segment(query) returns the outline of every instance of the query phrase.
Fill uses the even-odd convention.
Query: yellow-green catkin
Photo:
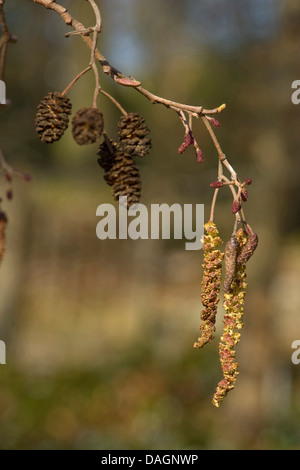
[[[234,279],[228,292],[224,294],[224,299],[223,306],[225,311],[224,320],[223,334],[219,343],[219,355],[223,374],[223,378],[218,384],[212,402],[214,406],[218,407],[229,391],[234,388],[239,373],[238,368],[239,366],[235,359],[235,349],[240,339],[240,331],[243,326],[243,321],[244,303],[246,291],[246,264],[242,263],[237,265]],[[240,252],[247,242],[247,235],[241,228],[236,235],[239,245]]]
[[[202,334],[194,344],[193,347],[198,349],[201,348],[208,343],[214,338],[215,327],[217,308],[219,301],[220,286],[221,280],[222,263],[224,255],[218,248],[222,243],[222,240],[219,235],[216,225],[211,221],[210,221],[204,225],[204,238],[203,247],[204,257],[202,266],[204,270],[201,284],[202,288],[201,298],[204,308],[201,312],[200,317],[202,321],[200,328]]]

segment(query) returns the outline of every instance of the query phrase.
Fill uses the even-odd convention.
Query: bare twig
[[[0,0],[0,25],[2,30],[2,34],[0,38],[0,79],[1,81],[4,77],[5,67],[7,48],[9,42],[15,43],[17,40],[16,36],[12,35],[9,31],[6,20],[4,12],[4,4],[5,0]]]
[[[68,93],[68,92],[78,79],[87,72],[91,69],[91,65],[89,65],[89,66],[80,72],[70,83],[65,89],[62,93],[62,95],[64,95]]]
[[[31,0],[49,9],[55,10],[64,21],[66,25],[72,27],[73,31],[65,34],[66,36],[79,35],[91,50],[91,55],[89,67],[75,78],[73,84],[86,71],[92,68],[95,76],[95,88],[93,102],[95,108],[98,94],[101,93],[108,97],[119,109],[125,115],[127,114],[118,101],[100,87],[99,75],[96,63],[97,60],[105,74],[109,76],[117,83],[123,86],[132,87],[146,98],[153,104],[160,104],[168,108],[176,111],[185,129],[185,134],[192,133],[192,117],[201,118],[208,132],[217,151],[219,161],[218,172],[218,180],[229,186],[234,199],[240,198],[241,192],[243,185],[239,179],[236,172],[229,162],[223,151],[214,131],[211,124],[214,120],[211,116],[218,114],[224,110],[227,105],[223,104],[213,109],[207,109],[202,106],[194,106],[167,99],[154,94],[142,87],[142,84],[132,76],[126,76],[111,65],[97,47],[97,41],[101,28],[102,21],[100,11],[94,0],[87,0],[93,9],[97,24],[93,27],[87,28],[80,22],[71,16],[67,9],[54,0]],[[213,220],[215,206],[219,188],[216,188],[213,197],[210,216],[210,220]],[[193,144],[197,153],[200,153],[199,161],[202,162],[202,153],[193,135]],[[227,169],[231,177],[231,182],[223,173],[223,167]],[[240,214],[235,214],[237,219],[245,220],[242,210],[239,210]],[[89,35],[93,32],[92,39]],[[237,192],[233,187],[237,186]],[[64,93],[70,88],[68,86]]]
[[[120,85],[132,87],[148,99],[153,104],[158,103],[167,107],[185,111],[199,116],[209,114],[218,114],[225,108],[225,104],[213,109],[206,109],[202,106],[192,106],[177,102],[164,98],[158,96],[145,89],[141,86],[141,82],[132,77],[128,77],[110,65],[105,56],[101,54],[97,48],[95,48],[95,57],[99,62],[104,73],[109,76]],[[83,24],[71,16],[65,7],[52,0],[32,0],[33,2],[41,5],[48,9],[51,9],[58,13],[67,25],[72,27],[80,36],[92,51],[94,46],[93,41],[86,32],[88,31]],[[93,1],[94,12],[98,8]]]
[[[125,110],[117,100],[111,95],[107,92],[101,88],[100,90],[100,94],[101,93],[111,100],[114,105],[119,109],[124,116],[127,116],[128,113]]]

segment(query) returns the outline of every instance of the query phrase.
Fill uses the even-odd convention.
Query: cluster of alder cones
[[[76,112],[72,119],[72,135],[76,143],[80,145],[91,144],[102,140],[98,150],[98,163],[104,171],[104,179],[112,188],[112,192],[115,199],[126,197],[127,208],[139,202],[141,194],[141,182],[139,169],[134,158],[141,158],[148,154],[151,148],[151,140],[148,135],[150,131],[143,117],[137,113],[128,113],[120,118],[117,130],[119,143],[109,139],[104,130],[104,120],[102,112],[98,109],[93,107],[84,107]],[[37,108],[35,120],[36,130],[42,142],[49,143],[57,141],[61,138],[68,126],[72,108],[71,100],[60,92],[49,92],[41,101]]]

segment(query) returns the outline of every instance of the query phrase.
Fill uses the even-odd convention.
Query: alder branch
[[[1,81],[4,77],[5,67],[7,48],[9,42],[15,43],[17,41],[17,37],[9,32],[4,12],[4,6],[5,0],[0,0],[0,25],[2,30],[2,34],[0,38],[0,79]]]
[[[190,145],[194,146],[199,163],[203,162],[203,154],[192,132],[192,118],[201,118],[208,132],[217,151],[219,162],[218,177],[218,181],[223,182],[223,186],[229,186],[233,196],[234,201],[238,204],[244,183],[238,178],[237,173],[231,165],[223,151],[215,133],[212,128],[211,122],[216,121],[211,116],[219,113],[225,109],[226,105],[224,104],[212,109],[207,109],[202,106],[195,106],[182,103],[158,96],[143,87],[140,81],[131,76],[127,76],[112,66],[96,46],[98,35],[100,34],[102,22],[100,11],[94,0],[87,0],[93,9],[97,24],[93,27],[86,28],[81,22],[71,16],[67,9],[54,0],[32,0],[32,1],[56,12],[63,20],[67,26],[73,28],[73,31],[66,33],[65,37],[76,35],[80,36],[90,49],[91,53],[91,57],[89,66],[75,78],[63,93],[65,94],[81,75],[92,68],[94,72],[96,84],[94,93],[93,106],[96,107],[96,100],[99,92],[108,97],[119,109],[125,116],[127,113],[115,98],[101,88],[98,71],[96,64],[96,59],[105,74],[112,78],[116,83],[123,86],[132,87],[146,98],[153,104],[160,104],[175,111],[179,116],[185,130],[185,139],[181,147],[177,150],[180,154]],[[213,198],[210,216],[210,220],[213,220],[215,206],[219,188],[216,188]],[[236,221],[244,222],[245,218],[242,211],[240,215],[234,211]],[[223,173],[223,166],[227,169],[231,177],[231,182]],[[184,113],[189,114],[187,119]],[[232,187],[237,186],[237,191]],[[92,38],[89,36],[93,33]]]
[[[219,382],[212,403],[218,407],[223,399],[234,386],[238,372],[238,363],[233,361],[235,357],[235,347],[239,340],[244,306],[246,266],[258,243],[258,238],[246,221],[242,204],[248,200],[248,194],[245,185],[251,184],[251,179],[247,178],[242,182],[228,160],[213,129],[219,127],[220,123],[212,116],[225,109],[225,104],[213,109],[206,109],[202,106],[192,106],[174,101],[158,96],[143,88],[141,83],[132,76],[127,76],[113,67],[101,53],[97,47],[97,41],[101,30],[102,20],[99,8],[94,0],[87,0],[94,12],[96,21],[95,26],[87,28],[68,13],[67,9],[54,0],[31,0],[56,12],[73,30],[66,33],[64,37],[80,36],[90,49],[90,61],[88,66],[74,78],[61,94],[57,92],[48,94],[38,107],[36,122],[37,131],[43,141],[49,143],[58,140],[67,127],[68,119],[66,115],[71,113],[71,103],[66,94],[78,79],[88,71],[93,70],[95,78],[95,86],[93,98],[93,108],[80,109],[72,119],[72,131],[74,139],[78,144],[90,144],[103,137],[98,150],[98,163],[105,172],[104,179],[111,186],[115,200],[125,193],[131,199],[126,203],[127,209],[139,201],[141,190],[139,170],[135,163],[134,157],[144,157],[151,149],[151,139],[147,138],[150,131],[140,113],[127,113],[116,99],[101,88],[98,66],[119,85],[133,88],[154,104],[160,104],[176,112],[184,129],[184,139],[178,149],[180,155],[189,147],[194,146],[198,163],[203,163],[203,153],[196,140],[193,130],[193,119],[200,117],[217,152],[218,173],[217,180],[209,184],[214,190],[211,206],[209,222],[204,225],[203,247],[204,253],[202,288],[201,298],[204,308],[201,313],[201,336],[193,346],[198,349],[211,341],[214,337],[217,308],[219,298],[223,257],[225,261],[224,301],[223,306],[225,311],[223,335],[219,344],[219,354],[224,378]],[[213,219],[218,195],[222,186],[228,186],[233,198],[231,212],[235,215],[232,235],[223,254],[219,248],[222,241]],[[97,98],[100,93],[104,95],[123,113],[118,123],[118,143],[110,139],[105,130],[102,112],[97,109]],[[11,170],[0,151],[0,166],[11,179]],[[238,230],[239,223],[243,226]],[[5,1],[0,0],[0,6]],[[56,101],[52,99],[55,94]]]
[[[117,83],[124,86],[132,87],[148,99],[153,104],[157,103],[176,110],[183,110],[189,113],[194,113],[195,115],[218,114],[225,108],[225,104],[222,105],[213,109],[206,109],[202,106],[193,106],[170,100],[156,95],[141,86],[141,82],[132,77],[129,77],[125,75],[112,66],[105,57],[96,47],[95,49],[95,58],[99,61],[104,73],[112,78]],[[83,40],[92,51],[93,48],[93,40],[88,36],[93,30],[93,28],[87,28],[80,22],[71,16],[65,7],[64,7],[53,0],[32,0],[33,2],[41,5],[48,9],[52,9],[61,16],[67,26],[71,26],[76,34],[80,35]],[[94,11],[96,6],[94,3]],[[68,37],[71,33],[67,33]]]

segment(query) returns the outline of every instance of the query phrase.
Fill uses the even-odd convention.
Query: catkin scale
[[[236,269],[237,249],[238,251],[239,244],[235,235],[233,235],[227,243],[225,249],[225,257],[224,255],[225,263],[225,272],[224,289],[225,294],[229,291],[235,275]]]
[[[143,117],[138,113],[129,113],[125,116],[122,116],[118,124],[118,134],[120,142],[123,145],[125,153],[133,157],[143,157],[149,153],[152,146],[151,140],[148,136],[150,130],[147,126]]]
[[[246,263],[250,258],[253,254],[258,244],[258,237],[256,233],[250,233],[247,238],[247,242],[243,247],[240,253],[237,258],[237,263],[238,265],[242,265]]]

